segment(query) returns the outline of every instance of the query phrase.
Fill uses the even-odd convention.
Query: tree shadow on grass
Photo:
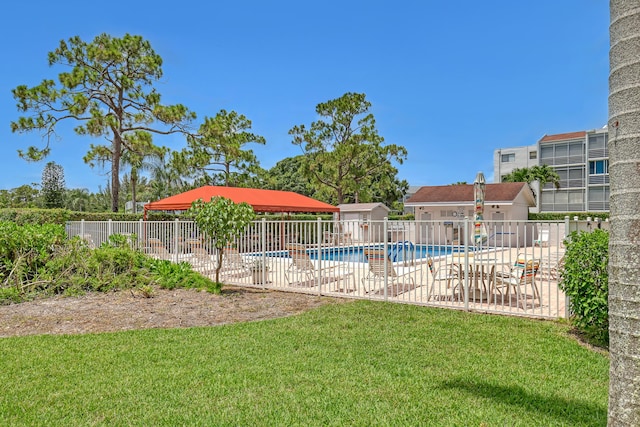
[[[607,424],[607,408],[577,399],[568,399],[560,397],[546,396],[530,392],[519,386],[502,386],[474,380],[454,379],[442,383],[443,388],[458,390],[467,394],[493,400],[497,402],[515,407],[520,411],[527,411],[534,415],[546,415],[557,420],[559,424],[578,426],[602,426]]]

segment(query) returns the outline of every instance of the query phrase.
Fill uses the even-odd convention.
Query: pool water
[[[390,259],[394,262],[431,257],[436,257],[446,255],[463,250],[462,248],[447,246],[421,245],[403,244],[388,244],[388,251]],[[325,260],[349,262],[366,262],[364,255],[364,247],[358,246],[355,247],[325,248],[321,250],[321,259]],[[318,259],[317,249],[308,249],[307,251],[311,259],[316,260]],[[381,249],[385,247],[380,245],[378,246],[367,246],[371,248]]]

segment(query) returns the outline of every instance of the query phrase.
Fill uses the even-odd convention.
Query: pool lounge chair
[[[414,267],[398,266],[394,265],[389,256],[383,249],[379,249],[365,248],[363,252],[368,264],[368,272],[366,276],[361,279],[362,285],[367,293],[379,293],[386,282],[387,286],[391,288],[393,294],[397,295],[415,288],[416,284],[415,276],[422,270]]]
[[[149,238],[147,242],[147,248],[148,252],[152,257],[163,260],[172,260],[172,257],[161,240],[157,238]]]
[[[288,244],[287,249],[292,260],[285,273],[285,278],[290,285],[299,286],[307,286],[311,287],[321,283],[336,282],[341,280],[346,282],[347,278],[351,278],[352,289],[355,290],[355,277],[353,272],[347,270],[344,264],[333,265],[327,267],[319,268],[314,264],[309,255],[306,248],[303,244]]]
[[[187,260],[192,266],[194,270],[204,274],[209,274],[215,270],[215,261],[201,240],[191,239],[186,242],[186,248],[189,254]]]
[[[250,276],[252,273],[251,265],[245,260],[235,247],[228,246],[223,249],[221,275],[228,277],[240,278]]]
[[[552,252],[549,254],[544,254],[540,266],[540,277],[552,280],[557,280],[559,277],[561,272],[564,267],[564,262],[565,256],[564,252]]]
[[[549,230],[541,230],[539,234],[539,235],[538,239],[534,240],[534,246],[538,246],[542,247],[544,246],[548,246],[549,242],[549,238],[550,232]]]

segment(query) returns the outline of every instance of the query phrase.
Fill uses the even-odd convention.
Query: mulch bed
[[[169,290],[155,289],[152,297],[148,298],[135,291],[122,291],[106,293],[92,293],[79,297],[55,297],[17,304],[0,306],[0,337],[42,334],[80,334],[154,328],[179,328],[218,325],[237,322],[254,321],[289,316],[313,309],[326,304],[342,303],[350,300],[294,293],[260,290],[226,286],[220,295],[182,289]]]

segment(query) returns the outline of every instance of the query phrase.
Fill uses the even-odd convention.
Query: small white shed
[[[371,227],[371,221],[375,222],[379,225],[382,220],[389,215],[390,209],[382,203],[354,203],[352,204],[341,204],[337,206],[340,210],[339,214],[339,218],[344,230],[351,233],[352,238],[357,241],[363,241],[365,242],[382,240],[381,232],[381,227]]]

